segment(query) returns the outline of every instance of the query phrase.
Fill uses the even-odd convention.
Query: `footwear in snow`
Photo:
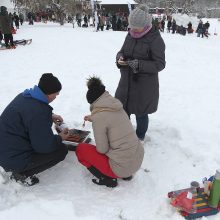
[[[13,172],[10,178],[11,179],[16,181],[17,182],[22,184],[26,186],[32,186],[40,182],[39,181],[39,180],[35,175],[27,177],[26,176],[19,173],[17,173]]]

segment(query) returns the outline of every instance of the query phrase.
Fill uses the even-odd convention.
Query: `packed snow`
[[[220,65],[219,59],[220,43],[219,35],[214,35],[214,31],[220,35],[220,23],[216,20],[210,20],[210,38],[197,38],[195,34],[183,36],[177,34],[161,33],[166,45],[166,67],[160,74],[160,99],[158,111],[151,115],[147,140],[144,145],[145,155],[141,168],[130,182],[119,180],[119,186],[113,189],[102,186],[94,185],[91,181],[92,176],[77,160],[74,152],[69,152],[65,160],[54,167],[38,175],[40,183],[31,187],[26,187],[8,179],[9,174],[0,169],[0,220],[58,220],[62,219],[69,220],[77,219],[88,220],[115,220],[119,219],[128,220],[179,220],[183,219],[169,203],[167,192],[189,187],[191,181],[195,180],[202,184],[202,178],[212,176],[220,166],[220,134],[220,119],[219,115],[220,103],[220,79],[219,75]],[[115,57],[123,43],[127,32],[115,32],[111,31],[94,32],[92,27],[88,28],[73,28],[69,23],[63,26],[53,23],[35,23],[32,27],[25,23],[17,32],[13,39],[33,39],[33,44],[26,46],[19,46],[14,50],[0,50],[0,74],[1,78],[0,97],[0,114],[15,96],[26,88],[30,88],[37,84],[42,73],[51,72],[61,80],[63,89],[55,101],[51,103],[54,109],[54,113],[61,115],[69,127],[82,128],[83,118],[89,111],[89,105],[86,100],[86,79],[93,74],[100,76],[109,92],[114,95],[120,76],[119,71],[115,64]],[[214,216],[202,218],[210,220],[220,220],[220,213]],[[87,123],[85,129],[92,131],[91,124]],[[133,116],[132,121],[135,128],[135,121]]]

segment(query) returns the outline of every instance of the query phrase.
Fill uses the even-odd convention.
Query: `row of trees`
[[[82,11],[86,13],[91,12],[90,0],[12,0],[18,10],[24,8],[34,12],[38,11],[45,10],[45,8],[49,8],[53,10],[60,18],[64,12],[68,15],[74,16],[77,13]],[[192,13],[196,13],[202,15],[200,16],[205,16],[208,8],[215,8],[220,7],[220,0],[134,0],[138,3],[145,3],[151,8],[159,7],[161,8],[165,8],[167,14],[177,12],[178,7],[183,9],[182,12],[187,14]],[[97,2],[96,0],[93,1]]]
[[[149,5],[149,7],[153,8],[158,7],[167,9],[167,13],[168,12],[170,8],[174,11],[178,8],[182,8],[184,13],[188,14],[189,13],[197,13],[201,15],[201,16],[205,16],[206,14],[207,9],[212,8],[220,8],[220,0],[135,0],[136,2],[141,3],[145,3]]]
[[[66,15],[74,16],[78,13],[81,13],[82,11],[86,13],[90,10],[90,1],[74,0],[12,0],[15,6],[18,10],[19,11],[24,11],[24,10],[33,12],[37,12],[44,11],[47,9],[51,10],[55,14],[59,21],[61,25],[64,23],[64,18],[65,20]]]
[[[90,1],[74,0],[11,0],[15,5],[15,7],[19,10],[20,10],[24,8],[29,9],[29,10],[34,12],[38,11],[45,10],[45,8],[49,8],[54,10],[57,11],[62,10],[66,12],[68,14],[75,14],[79,11],[85,11],[89,10]]]

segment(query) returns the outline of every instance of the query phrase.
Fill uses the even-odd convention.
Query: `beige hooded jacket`
[[[109,163],[111,167],[113,172],[119,177],[128,177],[135,173],[140,167],[142,163],[144,155],[144,150],[142,145],[137,137],[132,125],[126,113],[123,109],[121,102],[117,99],[111,96],[108,92],[104,92],[90,107],[92,113],[91,116],[92,123],[96,145],[96,148],[99,153],[107,155],[109,159]]]

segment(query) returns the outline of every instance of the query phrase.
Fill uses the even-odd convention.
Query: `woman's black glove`
[[[137,81],[138,79],[139,65],[139,61],[136,59],[128,61],[127,62],[128,66],[133,70],[133,77],[132,77],[134,81]]]
[[[128,66],[131,68],[132,68],[133,71],[136,75],[138,73],[139,69],[139,61],[136,59],[132,60],[127,61]]]

